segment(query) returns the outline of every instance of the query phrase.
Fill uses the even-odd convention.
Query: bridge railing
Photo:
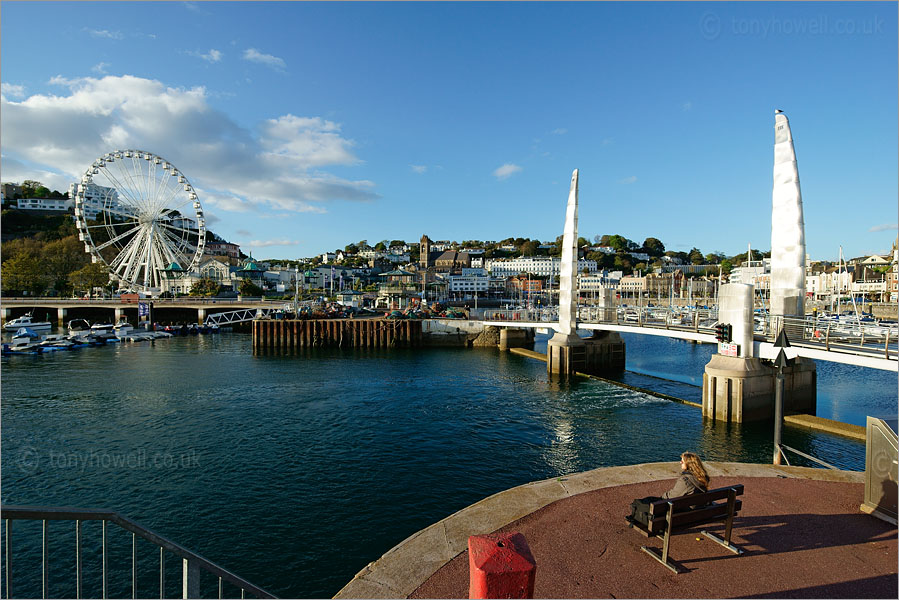
[[[4,548],[6,577],[5,582],[6,598],[14,598],[12,563],[11,555],[13,550],[12,523],[17,520],[42,521],[42,558],[40,567],[41,573],[42,599],[49,596],[49,584],[50,566],[48,556],[49,521],[64,521],[75,522],[74,574],[76,598],[82,598],[82,560],[83,554],[82,521],[102,521],[101,564],[102,598],[109,597],[108,579],[110,574],[107,526],[111,523],[131,533],[131,576],[132,598],[149,597],[146,592],[137,593],[137,537],[149,542],[158,548],[159,562],[159,598],[165,598],[165,553],[169,552],[182,559],[182,589],[179,598],[200,598],[200,570],[205,571],[218,578],[218,599],[223,598],[223,584],[226,582],[240,589],[241,599],[248,592],[258,598],[276,598],[272,594],[184,547],[111,510],[61,507],[19,506],[1,506],[0,517],[4,521],[6,532]]]

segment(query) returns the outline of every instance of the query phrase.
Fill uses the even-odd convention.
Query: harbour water
[[[702,420],[700,409],[590,379],[564,384],[547,379],[544,363],[490,349],[366,350],[312,350],[293,355],[252,353],[247,334],[220,334],[2,359],[2,503],[112,508],[282,597],[331,597],[359,570],[414,532],[486,496],[522,483],[605,466],[676,460],[682,450],[693,449],[709,460],[770,462],[771,424],[713,425]],[[713,347],[648,336],[627,335],[628,370],[621,381],[698,402],[702,372]],[[864,425],[866,415],[896,415],[896,373],[818,363],[818,416]],[[783,442],[845,469],[864,469],[864,444],[849,439],[787,426]],[[13,547],[14,596],[40,595],[40,523],[16,523]],[[52,523],[50,597],[74,597],[74,524]],[[110,532],[110,597],[130,595],[130,534]],[[99,596],[99,524],[85,523],[85,595]],[[139,548],[138,596],[158,595],[158,555],[149,544]],[[167,568],[170,595],[180,589],[181,566],[172,557]],[[537,350],[545,347],[545,336],[538,336]]]

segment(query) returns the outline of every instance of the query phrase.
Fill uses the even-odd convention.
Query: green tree
[[[725,274],[730,274],[733,268],[733,265],[729,259],[723,259],[720,264],[721,271]]]
[[[405,241],[401,240],[391,240],[388,247],[393,247],[397,246],[401,247],[406,245]]]
[[[375,245],[374,249],[379,252],[384,252],[387,248],[387,247],[384,241],[380,241]]]
[[[210,278],[202,278],[194,283],[191,287],[189,292],[189,296],[210,297],[217,295],[221,287],[219,284]]]
[[[44,246],[42,254],[45,271],[49,279],[50,285],[59,292],[68,292],[71,288],[68,278],[71,273],[85,266],[89,261],[88,256],[84,251],[82,243],[74,235],[58,240],[50,241]]]
[[[357,254],[359,250],[359,247],[355,244],[351,243],[347,245],[346,245],[344,249],[345,253],[350,254]]]
[[[68,280],[73,289],[77,291],[86,291],[90,295],[95,287],[105,287],[109,282],[109,273],[107,267],[100,263],[89,263],[82,268],[70,273]]]
[[[690,250],[688,254],[688,259],[691,264],[695,265],[699,265],[704,264],[705,259],[701,251],[695,247]]]
[[[33,295],[39,295],[46,289],[48,280],[40,260],[36,257],[25,254],[20,254],[6,260],[2,264],[2,290],[10,294],[15,293],[27,292]]]
[[[647,237],[642,244],[643,251],[653,257],[661,257],[665,252],[665,246],[659,239],[652,237]]]
[[[264,290],[249,279],[243,279],[238,289],[239,293],[243,296],[255,297],[264,295]]]
[[[519,248],[519,250],[523,256],[533,256],[537,254],[538,242],[531,240],[523,243]]]

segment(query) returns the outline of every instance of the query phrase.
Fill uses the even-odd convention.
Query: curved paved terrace
[[[864,473],[768,465],[715,462],[706,463],[713,488],[744,483],[743,508],[734,521],[733,543],[746,552],[738,557],[699,534],[700,527],[672,536],[670,558],[687,571],[676,576],[639,549],[641,545],[661,548],[661,540],[646,538],[628,527],[624,519],[634,498],[660,494],[672,486],[680,466],[675,462],[604,468],[519,486],[484,499],[409,537],[363,570],[334,597],[339,598],[468,598],[468,535],[519,530],[526,538],[537,563],[535,598],[897,598],[897,527],[859,511],[864,495]],[[720,533],[724,524],[711,524],[704,528]]]

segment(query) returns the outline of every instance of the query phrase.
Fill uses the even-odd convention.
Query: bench
[[[714,522],[725,521],[725,533],[723,539],[704,530],[700,533],[739,556],[744,552],[730,543],[734,517],[742,507],[742,501],[736,497],[743,494],[744,486],[740,484],[732,486],[714,489],[707,492],[656,501],[650,505],[649,518],[646,526],[626,516],[627,521],[642,534],[648,537],[658,537],[663,539],[663,550],[641,546],[643,550],[676,574],[683,570],[668,560],[671,535],[679,531]],[[723,500],[727,502],[716,502]]]

